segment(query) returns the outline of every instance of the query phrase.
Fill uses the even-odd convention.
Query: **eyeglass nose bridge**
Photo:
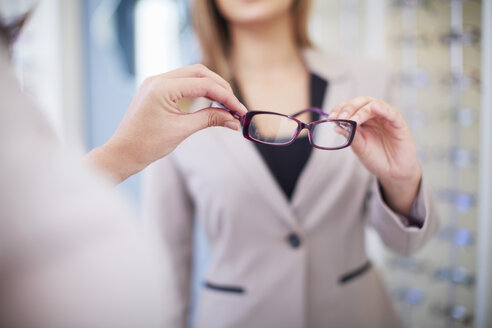
[[[293,140],[297,139],[297,138],[304,129],[307,129],[308,131],[308,139],[311,145],[314,145],[313,141],[313,137],[312,135],[314,130],[315,124],[312,124],[316,122],[316,121],[308,123],[305,123],[295,118],[292,117],[288,117],[291,119],[297,122],[298,123],[298,127],[296,132],[292,139]]]

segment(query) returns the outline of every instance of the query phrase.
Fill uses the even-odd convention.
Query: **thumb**
[[[239,130],[240,124],[238,120],[233,117],[230,113],[225,110],[217,108],[206,108],[200,110],[196,112],[185,116],[187,126],[190,128],[189,132],[191,134],[198,131],[208,127],[218,126],[222,126],[234,130]]]

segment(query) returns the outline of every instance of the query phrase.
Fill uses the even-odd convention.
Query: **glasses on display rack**
[[[422,259],[418,259],[398,257],[393,257],[388,259],[387,263],[390,268],[400,270],[414,274],[425,273],[428,271],[428,263]]]
[[[452,148],[450,155],[446,154],[446,158],[449,158],[454,165],[458,167],[466,167],[474,164],[477,162],[476,155],[471,151],[466,149],[460,148]]]
[[[465,91],[469,89],[478,90],[481,83],[480,71],[476,69],[472,69],[466,74],[457,72],[449,71],[442,73],[439,80],[442,86],[454,89],[460,89],[461,91]],[[403,86],[419,88],[425,88],[429,86],[431,82],[430,74],[426,70],[419,68],[411,69],[398,73],[395,78],[396,82]]]
[[[433,151],[432,153],[436,160],[441,161],[445,161],[450,163],[457,167],[462,167],[460,168],[467,167],[473,165],[477,163],[477,156],[474,151],[468,149],[453,147],[449,149],[437,150]]]
[[[425,46],[423,47],[430,45],[431,41],[429,37],[427,35],[419,34],[421,35],[413,34],[405,34],[399,36],[395,38],[395,43],[400,46],[403,47],[410,47]]]
[[[406,7],[413,8],[426,7],[430,6],[431,2],[430,0],[394,0],[392,4],[396,7]]]
[[[469,287],[473,285],[475,280],[474,275],[469,272],[469,270],[463,267],[451,267],[449,268],[439,268],[435,270],[433,274],[433,278],[440,281],[448,281],[454,284],[460,285],[464,286]]]
[[[456,228],[451,226],[447,226],[442,229],[439,233],[439,237],[441,240],[451,242],[458,246],[462,247],[466,247],[472,245],[474,240],[472,233],[468,230],[463,228]]]
[[[423,88],[427,87],[430,83],[430,79],[429,75],[425,70],[421,69],[414,69],[399,73],[396,77],[396,81],[403,86],[407,86],[419,88]]]
[[[424,299],[424,293],[422,289],[411,287],[402,286],[394,289],[392,294],[394,299],[405,302],[412,305],[417,305],[421,303]]]
[[[286,115],[274,112],[264,111],[249,111],[244,116],[230,110],[218,102],[212,102],[209,107],[216,107],[224,109],[230,112],[241,123],[243,136],[248,140],[262,144],[278,146],[286,146],[292,144],[300,134],[303,129],[308,129],[308,140],[314,148],[325,150],[338,150],[348,147],[352,142],[356,132],[357,122],[350,120],[332,119],[328,119],[328,114],[318,108],[308,108],[291,115]],[[314,113],[327,118],[307,123],[300,121],[297,117],[305,113]]]
[[[439,3],[439,0],[393,0],[392,4],[396,7],[403,8],[421,8],[426,9],[431,12],[434,12],[440,8],[436,5]],[[480,0],[440,0],[441,3],[447,3],[455,1],[473,3],[480,4]]]
[[[426,127],[430,127],[435,128],[436,125],[446,125],[452,123],[457,123],[463,127],[468,127],[477,122],[477,117],[478,115],[476,111],[470,108],[464,108],[454,109],[450,108],[448,109],[438,109],[434,110],[430,109],[426,110],[413,110],[406,113],[406,117],[409,124],[413,129],[422,129]]]
[[[449,30],[446,32],[441,34],[440,38],[439,38],[442,43],[446,45],[457,44],[464,46],[476,45],[480,42],[481,36],[481,32],[479,28],[474,26],[464,26],[463,31]]]
[[[438,316],[444,319],[448,319],[454,322],[460,323],[464,325],[470,325],[473,320],[473,316],[470,312],[465,306],[459,305],[453,305],[435,304],[431,306],[431,311]]]
[[[465,212],[471,209],[476,203],[476,198],[474,194],[454,190],[445,188],[437,191],[436,193],[439,200],[445,202],[452,204],[460,212]]]
[[[464,27],[463,31],[457,31],[449,28],[443,29],[444,31],[435,36],[421,33],[422,34],[403,34],[394,38],[395,44],[403,47],[407,46],[420,47],[427,47],[437,42],[447,46],[452,45],[460,45],[464,47],[471,46],[475,46],[479,44],[481,39],[481,32],[478,27],[469,25]]]
[[[453,147],[449,149],[433,149],[434,147],[425,149],[421,147],[417,147],[418,156],[420,163],[429,163],[432,161],[445,162],[453,165],[460,168],[472,167],[474,165],[478,163],[478,157],[475,151],[467,149],[461,148],[457,148]],[[444,197],[450,198],[450,192],[446,192],[442,191],[443,198]],[[464,196],[458,196],[460,203],[464,200]],[[414,129],[419,128],[414,125],[409,125]],[[453,194],[452,197],[456,197]]]
[[[393,78],[399,88],[402,105],[400,106],[419,144],[417,149],[419,161],[436,171],[435,179],[440,185],[436,191],[437,197],[447,213],[449,225],[438,231],[438,242],[430,247],[437,247],[436,251],[449,253],[440,264],[434,265],[433,253],[420,255],[418,260],[429,259],[425,267],[410,260],[388,262],[388,266],[399,271],[391,274],[399,274],[397,288],[392,290],[392,295],[399,303],[407,327],[415,327],[416,315],[404,313],[416,305],[430,309],[429,313],[437,316],[445,327],[463,327],[473,324],[473,309],[468,303],[460,304],[457,300],[466,288],[465,294],[474,293],[475,275],[459,262],[476,252],[475,243],[477,229],[474,222],[463,220],[476,216],[477,196],[474,179],[479,156],[476,146],[479,139],[479,103],[481,88],[481,71],[477,64],[481,48],[481,24],[479,18],[482,2],[478,0],[393,0],[395,11],[395,21],[400,27],[392,42],[400,64]],[[444,293],[439,303],[430,300],[440,293]],[[471,15],[475,15],[473,20],[468,19]]]
[[[468,89],[478,89],[480,85],[481,81],[480,75],[480,71],[476,69],[473,69],[466,74],[457,72],[450,71],[443,74],[441,80],[442,85],[450,88],[457,89],[464,91]]]

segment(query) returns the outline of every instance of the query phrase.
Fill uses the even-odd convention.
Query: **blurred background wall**
[[[311,37],[319,47],[329,52],[357,56],[368,56],[385,62],[392,69],[397,104],[408,120],[415,136],[424,173],[434,188],[442,218],[441,230],[433,241],[412,258],[397,257],[385,251],[377,236],[368,230],[368,245],[372,259],[383,272],[390,291],[406,327],[492,327],[491,246],[488,240],[491,236],[492,136],[490,130],[492,119],[491,97],[492,59],[491,29],[492,9],[491,0],[315,0],[310,29]],[[104,143],[116,128],[140,82],[147,76],[199,61],[200,55],[189,21],[189,0],[0,0],[2,11],[14,15],[35,5],[34,14],[14,51],[14,61],[22,86],[48,116],[62,139],[82,145],[87,150]],[[196,227],[194,295],[199,294],[200,279],[207,266],[208,248],[201,229]],[[132,198],[138,208],[141,180],[138,175],[118,187]]]

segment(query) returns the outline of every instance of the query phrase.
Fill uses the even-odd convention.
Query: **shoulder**
[[[309,69],[313,72],[329,81],[329,83],[335,83],[349,80],[355,84],[356,93],[370,93],[378,97],[382,97],[385,93],[391,81],[391,76],[389,67],[382,61],[369,58],[363,56],[347,55],[339,55],[327,53],[315,48],[309,48],[302,51],[304,59]]]
[[[303,57],[309,69],[322,76],[328,78],[341,78],[348,75],[355,76],[361,76],[379,73],[378,76],[384,75],[388,73],[389,69],[385,63],[381,60],[372,59],[367,57],[355,55],[339,55],[326,52],[316,48],[304,48],[302,52]]]

